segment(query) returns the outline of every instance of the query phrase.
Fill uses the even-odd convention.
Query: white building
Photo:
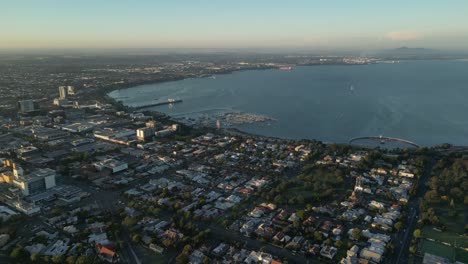
[[[18,173],[13,180],[13,184],[21,189],[23,195],[27,196],[33,194],[39,193],[48,189],[52,188],[56,186],[55,178],[57,173],[54,170],[47,168],[44,169],[40,169],[33,172],[27,175],[23,175]]]
[[[66,86],[59,86],[58,91],[59,89],[59,99],[66,99],[68,94],[68,87]]]
[[[124,162],[116,160],[117,159],[106,159],[108,160],[101,161],[94,164],[94,165],[98,170],[109,169],[113,174],[127,169],[128,168],[128,164]]]

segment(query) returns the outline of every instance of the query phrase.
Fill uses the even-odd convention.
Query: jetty
[[[140,109],[152,107],[164,105],[179,103],[183,102],[183,100],[179,99],[169,99],[166,101],[164,101],[148,104],[137,106],[132,107],[135,109]]]
[[[419,145],[415,143],[404,139],[390,137],[386,137],[381,135],[379,136],[371,136],[363,137],[351,138],[353,139],[349,140],[349,144],[351,144],[355,141],[362,140],[369,140],[380,141],[381,144],[385,143],[386,141],[390,141],[403,143],[417,148],[421,147]]]

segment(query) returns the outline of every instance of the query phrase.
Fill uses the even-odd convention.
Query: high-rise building
[[[39,193],[56,186],[55,178],[57,173],[51,169],[47,168],[45,169],[40,169],[33,172],[27,175],[23,174],[22,169],[20,174],[16,172],[13,180],[13,184],[21,189],[23,195],[27,196],[33,194]]]
[[[68,87],[66,86],[59,86],[59,99],[66,99],[68,94]]]
[[[18,101],[17,105],[20,112],[25,113],[37,111],[39,108],[39,106],[37,102],[33,100],[20,100],[22,101]]]
[[[67,91],[68,95],[75,95],[75,91],[73,86],[67,86]]]
[[[155,130],[155,128],[153,127],[143,127],[145,128],[140,128],[136,130],[137,138],[139,140],[144,141],[144,140],[149,138],[153,136],[154,136]]]

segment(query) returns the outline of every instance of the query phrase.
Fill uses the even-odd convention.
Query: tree
[[[128,216],[126,217],[125,217],[123,221],[123,225],[125,225],[129,227],[133,227],[137,222],[138,221],[134,218]]]
[[[304,218],[304,211],[302,210],[300,210],[296,212],[296,216],[300,218],[302,221]]]
[[[77,264],[88,264],[92,263],[92,259],[90,257],[86,256],[81,256],[77,258],[76,263]]]
[[[59,264],[64,262],[64,256],[60,255],[57,255],[52,257],[52,262],[55,263]]]
[[[35,253],[30,256],[31,262],[38,262],[40,258],[39,254],[37,253]]]
[[[341,248],[341,247],[343,244],[343,242],[339,240],[337,240],[334,244],[335,247],[337,248]]]
[[[314,234],[314,240],[320,242],[322,239],[322,233],[318,231],[315,231]]]
[[[397,222],[396,224],[395,222],[394,228],[398,231],[400,231],[402,227],[403,223],[402,225],[402,222]]]
[[[413,236],[416,238],[420,238],[421,237],[421,233],[420,229],[416,229],[415,231],[414,229]]]
[[[361,236],[361,230],[358,228],[353,228],[352,231],[352,236],[355,240],[359,240]]]
[[[450,194],[458,201],[461,201],[463,199],[464,193],[459,187],[455,187],[450,190]]]
[[[188,263],[188,254],[186,254],[183,252],[177,256],[176,259],[175,258],[177,264],[183,264]]]
[[[300,204],[304,204],[305,200],[305,198],[301,195],[299,195],[295,198],[297,199],[297,203]]]
[[[277,195],[276,197],[275,195],[274,202],[277,204],[281,203],[282,199],[281,195]]]
[[[29,253],[22,247],[21,246],[17,246],[11,251],[10,256],[13,259],[17,262],[25,262],[25,260],[29,257]]]
[[[76,260],[77,262],[77,257],[73,256],[70,256],[66,258],[66,263],[69,264],[75,264]]]
[[[424,195],[424,199],[425,199],[429,201],[434,202],[438,201],[439,196],[437,192],[437,190],[431,190],[425,193],[427,194]]]
[[[166,239],[162,241],[162,244],[167,248],[171,247],[173,244],[172,240],[168,239]]]
[[[138,234],[136,234],[132,236],[132,241],[136,243],[139,243],[141,240],[141,236]]]

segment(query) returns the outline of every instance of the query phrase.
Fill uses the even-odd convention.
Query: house
[[[220,243],[217,247],[212,250],[212,254],[215,256],[221,257],[222,256],[228,251],[229,247],[229,246],[223,243]]]
[[[331,259],[333,259],[337,252],[337,248],[327,245],[324,245],[320,251],[320,254],[325,257]]]
[[[293,213],[288,219],[289,222],[297,222],[301,219],[295,214],[297,213]]]
[[[157,253],[162,254],[164,250],[163,248],[155,244],[151,243],[149,246],[149,249]]]
[[[96,243],[96,250],[98,254],[101,259],[111,263],[115,263],[119,260],[118,259],[115,246],[113,243],[109,243],[105,244]]]
[[[272,262],[273,260],[272,256],[270,254],[262,252],[251,251],[251,252],[244,262],[248,264],[258,264],[256,263],[268,264]]]
[[[341,259],[340,264],[357,264],[358,262],[358,257],[359,247],[355,245],[354,246],[350,248],[347,252],[347,256]]]
[[[277,232],[273,238],[275,240],[280,242],[284,242],[284,238],[285,236],[283,232],[278,232],[278,234]]]
[[[168,229],[163,233],[163,237],[172,241],[177,241],[183,237],[183,234],[174,229]]]
[[[360,257],[377,263],[380,263],[382,259],[382,254],[377,252],[372,251],[367,248],[363,248],[360,253]]]
[[[202,264],[205,257],[205,255],[199,250],[194,250],[190,256],[189,257],[189,264]]]

